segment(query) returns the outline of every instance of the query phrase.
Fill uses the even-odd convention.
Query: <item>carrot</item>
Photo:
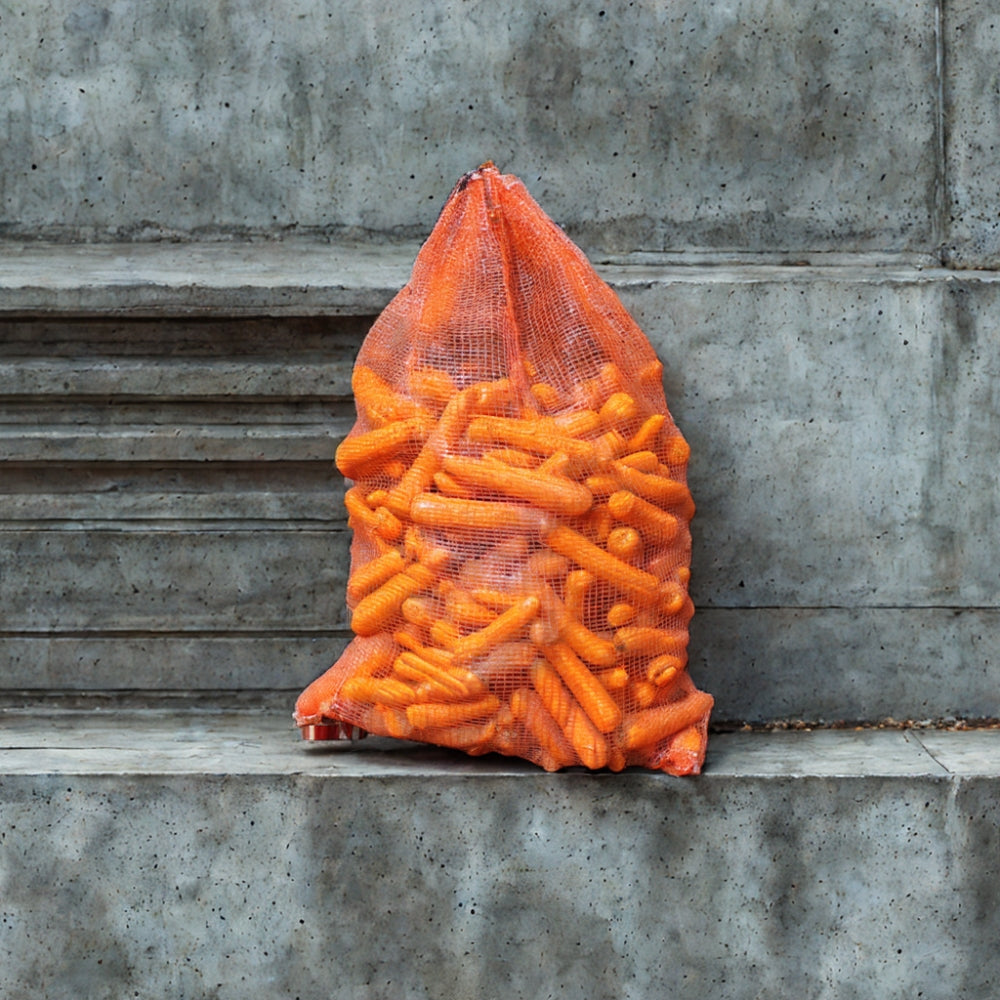
[[[354,486],[345,493],[344,502],[349,515],[348,524],[353,529],[363,526],[377,536],[389,541],[395,541],[402,535],[403,529],[402,523],[385,507],[381,506],[374,510],[368,504],[359,488]]]
[[[605,544],[608,551],[617,557],[629,562],[634,561],[641,553],[643,545],[643,539],[633,527],[626,527],[620,526],[610,530]]]
[[[626,563],[589,541],[578,532],[564,525],[557,525],[543,532],[543,539],[548,546],[589,571],[596,577],[606,581],[618,588],[640,596],[647,602],[656,598],[659,580],[653,575]]]
[[[690,447],[684,438],[679,433],[671,436],[666,442],[664,446],[664,457],[669,466],[686,466],[690,457]]]
[[[499,448],[485,451],[481,457],[485,460],[493,460],[501,462],[506,465],[521,468],[534,468],[538,461],[538,456],[530,454],[529,452],[513,448]]]
[[[565,642],[557,642],[545,646],[541,651],[546,659],[555,669],[580,706],[601,733],[611,732],[621,722],[621,711],[606,689]]]
[[[402,679],[421,685],[428,684],[432,686],[438,700],[466,700],[484,695],[486,688],[480,678],[470,672],[436,663],[414,652],[407,651],[398,655],[393,664],[393,673]]]
[[[414,702],[416,696],[413,688],[408,684],[391,677],[379,678],[360,676],[352,676],[347,678],[341,688],[341,694],[345,697],[357,702],[378,704],[393,707],[404,707]]]
[[[596,498],[605,498],[621,488],[621,484],[618,478],[608,473],[596,473],[585,478],[584,483],[586,486]]]
[[[614,643],[619,653],[624,656],[635,655],[654,656],[669,653],[676,655],[682,652],[686,645],[686,637],[664,629],[650,626],[623,626],[614,633]]]
[[[629,678],[628,671],[622,667],[615,667],[611,669],[599,671],[596,676],[608,691],[615,692],[624,690],[628,684]]]
[[[668,543],[676,538],[680,525],[678,519],[673,515],[626,490],[620,490],[610,496],[607,502],[608,509],[615,518],[643,531],[650,539],[655,538],[657,542]]]
[[[588,768],[596,770],[606,766],[609,759],[609,749],[607,741],[580,707],[574,703],[571,708],[564,732],[570,744],[583,764]]]
[[[712,696],[704,692],[694,690],[682,700],[636,712],[626,718],[623,727],[623,744],[626,750],[634,750],[657,743],[673,734],[698,722],[708,715],[714,703]]]
[[[490,751],[496,734],[497,726],[494,719],[481,724],[474,723],[424,728],[419,731],[420,739],[427,742],[464,751],[473,755]]]
[[[463,498],[471,498],[474,494],[473,490],[457,481],[454,477],[443,471],[439,471],[433,474],[432,479],[434,485],[437,490],[444,495]]]
[[[591,409],[584,409],[561,415],[552,418],[552,424],[557,431],[567,434],[575,438],[583,437],[596,431],[601,425],[600,415]]]
[[[527,561],[526,567],[530,576],[548,580],[555,580],[565,578],[569,563],[565,557],[546,549],[540,549],[532,554]]]
[[[655,413],[646,418],[646,419],[629,441],[629,450],[635,452],[648,448],[653,444],[666,422],[666,415],[659,413]]]
[[[409,739],[412,735],[412,727],[406,719],[405,713],[385,705],[376,705],[373,710],[375,718],[379,721],[386,735],[399,739]]]
[[[468,661],[483,655],[499,644],[515,638],[538,613],[541,602],[537,596],[532,595],[523,599],[499,615],[490,623],[483,628],[462,637],[450,647],[458,662]]]
[[[559,405],[560,401],[560,394],[552,385],[545,383],[536,383],[530,386],[530,391],[534,399],[543,409],[550,410],[556,409]]]
[[[620,458],[621,463],[639,471],[648,473],[657,471],[660,464],[659,458],[655,452],[647,450],[638,450],[636,451],[631,451]]]
[[[610,395],[599,411],[600,422],[609,427],[631,421],[639,415],[639,408],[632,396],[624,392],[617,392]]]
[[[538,657],[533,663],[530,669],[530,677],[532,685],[546,709],[552,716],[563,730],[568,722],[570,709],[573,703],[573,698],[552,666],[545,659]]]
[[[551,454],[555,452],[564,452],[574,459],[594,462],[597,457],[592,443],[580,440],[566,433],[561,433],[549,418],[538,418],[534,420],[489,416],[476,416],[468,424],[467,437],[472,442],[515,447],[538,454]]]
[[[496,696],[489,694],[475,701],[437,703],[437,702],[414,703],[406,708],[407,720],[416,728],[448,728],[489,716],[496,711],[500,704]]]
[[[444,471],[458,480],[507,498],[526,501],[537,507],[566,516],[579,515],[589,510],[593,503],[593,496],[586,487],[570,480],[543,472],[505,466],[501,463],[449,455],[443,462]]]
[[[649,662],[646,669],[647,679],[656,686],[662,687],[670,683],[686,665],[687,660],[686,656],[668,653],[656,657]]]
[[[414,417],[425,417],[430,416],[419,405],[407,399],[391,387],[368,366],[355,366],[352,376],[352,389],[358,410],[374,425],[381,426]]]
[[[461,626],[482,627],[489,624],[497,618],[497,612],[480,603],[468,592],[459,588],[452,588],[448,593],[446,599],[446,612],[451,621]]]
[[[404,447],[425,441],[432,427],[426,418],[414,416],[404,420],[398,420],[370,431],[348,435],[337,448],[335,458],[336,467],[348,479],[357,479],[369,474],[394,456]]]
[[[546,770],[557,770],[572,764],[575,756],[557,722],[549,712],[536,692],[527,688],[519,688],[511,695],[510,706],[515,719],[520,720],[539,746],[547,753],[552,765]]]
[[[423,564],[414,564],[390,578],[375,590],[362,598],[353,610],[351,618],[351,628],[357,635],[368,636],[373,635],[385,628],[393,617],[397,615],[403,602],[431,585],[435,575]]]
[[[405,599],[401,606],[401,613],[404,620],[411,624],[424,628],[429,627],[439,616],[433,603],[429,599],[412,597]]]
[[[405,560],[401,553],[395,549],[390,549],[381,555],[352,571],[347,584],[347,596],[350,601],[357,601],[405,568]]]
[[[568,614],[579,620],[583,620],[587,592],[594,579],[593,574],[584,569],[576,569],[567,573],[565,580],[565,606]]]
[[[456,393],[456,387],[450,375],[443,370],[432,368],[427,368],[409,372],[408,385],[412,394],[426,403],[432,404],[439,408],[443,408]]]
[[[618,628],[627,624],[634,619],[637,610],[630,604],[622,602],[612,605],[608,610],[606,614],[606,620],[609,626],[613,628]]]
[[[468,532],[499,529],[540,531],[546,523],[546,515],[533,508],[501,501],[496,502],[447,497],[436,494],[420,493],[413,499],[410,509],[410,517],[416,523],[424,526]]]
[[[646,473],[633,469],[619,461],[614,461],[612,467],[626,489],[644,498],[663,506],[677,507],[684,519],[689,520],[694,512],[694,504],[687,486],[683,483],[664,476]]]

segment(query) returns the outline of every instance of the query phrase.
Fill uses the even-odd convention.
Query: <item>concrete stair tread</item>
[[[0,774],[25,774],[306,775],[339,778],[410,776],[416,779],[497,776],[519,779],[548,776],[526,762],[494,755],[476,759],[445,749],[372,736],[357,742],[304,743],[287,715],[276,711],[126,710],[45,712],[37,709],[4,712],[0,737]],[[983,777],[1000,779],[1000,730],[871,729],[849,730],[817,730],[715,733],[712,737],[705,769],[701,780],[783,777],[861,778],[928,777]],[[669,782],[664,776],[631,768],[628,779],[645,775]],[[564,776],[572,781],[585,772],[574,768]],[[604,780],[619,780],[607,773]]]

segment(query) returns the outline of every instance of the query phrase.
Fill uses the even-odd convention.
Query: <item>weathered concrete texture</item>
[[[999,980],[997,734],[841,733],[716,737],[700,779],[674,779],[650,773],[548,775],[513,761],[463,756],[384,741],[320,751],[306,749],[276,720],[251,716],[205,719],[58,720],[41,731],[33,719],[5,720],[2,757],[0,864],[0,985],[6,998],[160,996],[437,997],[532,998],[564,994],[597,998],[806,996],[818,998],[993,998]]]
[[[0,47],[7,59],[0,95],[6,114],[6,140],[0,147],[0,233],[67,240],[322,230],[381,238],[423,235],[456,178],[489,157],[524,178],[548,211],[586,245],[608,249],[708,247],[751,249],[933,249],[938,149],[935,2],[828,0],[823,3],[639,3],[581,8],[570,0],[519,6],[516,16],[497,4],[351,2],[332,5],[303,0],[277,11],[248,0],[210,6],[190,0],[143,6],[80,0],[67,5],[26,5],[0,22]]]
[[[995,3],[983,3],[976,0],[948,0],[943,6],[944,73],[945,175],[947,182],[947,233],[944,251],[946,259],[956,267],[1000,267],[1000,188],[997,163],[1000,158],[1000,14]]]

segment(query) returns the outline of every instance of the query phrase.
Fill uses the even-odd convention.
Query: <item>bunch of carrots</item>
[[[342,719],[367,731],[454,747],[473,754],[494,751],[524,757],[551,771],[573,765],[618,770],[633,763],[678,774],[697,772],[703,759],[712,697],[695,689],[686,672],[688,624],[694,610],[688,595],[692,500],[685,482],[689,448],[668,416],[653,406],[662,372],[658,361],[626,379],[611,361],[569,390],[544,382],[526,361],[518,376],[466,383],[435,367],[416,367],[397,390],[365,364],[355,367],[353,385],[360,422],[337,450],[337,467],[352,483],[345,500],[354,540],[347,597],[355,639],[337,665],[303,692],[295,709],[299,725]]]

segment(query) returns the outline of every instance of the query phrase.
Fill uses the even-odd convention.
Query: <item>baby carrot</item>
[[[634,452],[641,451],[650,447],[655,441],[666,422],[665,414],[655,413],[646,418],[646,419],[629,441],[629,451]]]
[[[552,385],[545,383],[535,383],[530,387],[530,391],[535,400],[543,409],[550,410],[557,408],[560,402],[560,396],[558,391]]]
[[[409,372],[408,385],[412,394],[422,400],[441,408],[456,394],[456,388],[454,382],[449,374],[443,370],[432,368],[427,368]]]
[[[601,426],[601,419],[598,413],[592,410],[584,409],[561,415],[552,418],[552,425],[559,431],[575,438],[583,437],[593,433]]]
[[[633,527],[620,526],[610,530],[605,544],[608,551],[617,557],[629,562],[634,561],[642,551],[643,539]]]
[[[623,590],[640,595],[648,602],[651,595],[655,598],[660,581],[653,575],[624,562],[588,540],[578,532],[565,525],[557,525],[544,532],[543,539],[548,546],[589,571],[596,577],[606,581]]]
[[[462,484],[452,476],[447,473],[442,471],[435,472],[432,478],[435,487],[442,495],[464,498],[471,498],[474,494],[473,490]]]
[[[541,603],[537,596],[532,595],[523,599],[499,615],[488,625],[457,640],[451,648],[458,662],[471,660],[483,655],[499,644],[515,638],[537,614]]]
[[[404,420],[398,420],[370,431],[348,435],[336,449],[335,462],[338,469],[348,479],[357,479],[369,474],[394,456],[401,448],[425,440],[430,431],[431,426],[426,418],[412,417]]]
[[[660,464],[659,458],[655,452],[647,450],[641,450],[637,451],[632,451],[625,455],[620,459],[621,463],[631,468],[648,473],[657,471]]]
[[[467,700],[485,692],[485,687],[476,677],[477,685],[467,684],[450,670],[431,662],[415,653],[408,651],[400,654],[393,663],[392,672],[398,677],[421,686],[429,685],[437,700]]]
[[[621,711],[606,689],[565,642],[557,642],[545,646],[541,651],[550,664],[554,667],[581,707],[601,733],[611,732],[621,722]]]
[[[471,532],[498,529],[540,531],[546,522],[546,514],[531,507],[500,501],[496,502],[447,497],[438,494],[420,493],[414,498],[410,507],[410,517],[416,523],[424,526]]]
[[[624,392],[617,392],[609,396],[599,411],[600,422],[609,427],[630,421],[639,415],[639,408],[632,396]]]
[[[439,613],[432,602],[424,598],[413,597],[405,599],[400,608],[404,620],[413,625],[423,628],[427,628],[439,617]]]
[[[653,656],[668,653],[679,655],[685,647],[686,638],[664,629],[647,626],[623,626],[614,633],[614,644],[621,655],[640,655]]]
[[[688,488],[685,484],[662,475],[643,473],[626,465],[619,461],[614,461],[611,466],[627,490],[660,505],[678,507],[683,518],[690,519],[694,512],[694,504]]]
[[[399,393],[367,366],[355,366],[352,376],[352,389],[359,412],[363,413],[372,424],[380,426],[417,416],[427,416],[426,412],[418,405]]]
[[[460,625],[476,627],[482,627],[489,624],[497,618],[497,613],[479,602],[468,592],[459,588],[452,588],[446,596],[446,612],[450,620]]]
[[[399,611],[403,602],[431,585],[434,579],[433,572],[421,564],[414,564],[390,578],[375,590],[362,598],[353,610],[351,618],[351,628],[357,634],[363,636],[373,635],[382,630]]]
[[[636,614],[636,609],[630,604],[622,602],[612,605],[608,610],[606,616],[606,620],[609,626],[616,628],[626,625],[633,620]]]
[[[623,728],[623,744],[626,750],[634,750],[654,744],[696,723],[708,715],[714,703],[712,696],[704,692],[695,690],[680,701],[641,710],[626,718]]]
[[[567,516],[575,516],[586,512],[592,506],[593,496],[585,486],[565,478],[538,471],[514,468],[499,463],[449,455],[443,462],[444,471],[459,481],[517,500],[524,500],[535,506]]]
[[[393,576],[405,569],[405,560],[401,553],[395,549],[391,549],[352,571],[347,584],[347,597],[351,602],[359,600]]]
[[[531,678],[532,684],[543,705],[563,730],[568,723],[573,702],[572,696],[563,684],[557,672],[544,660],[538,658],[531,667]]]
[[[628,671],[622,667],[613,667],[615,668],[599,671],[596,676],[608,691],[614,692],[624,690],[628,683],[629,679]]]
[[[475,701],[453,702],[428,702],[412,704],[406,708],[407,720],[416,728],[447,728],[489,716],[496,711],[500,704],[496,696],[489,694]]]
[[[686,656],[677,654],[667,653],[658,656],[652,659],[647,666],[646,671],[647,679],[658,687],[662,687],[671,682],[686,665]]]
[[[344,501],[348,514],[348,524],[354,531],[363,526],[379,537],[389,541],[396,541],[401,535],[403,530],[401,522],[385,507],[381,506],[374,510],[367,503],[360,489],[356,485],[345,493]]]
[[[569,717],[564,732],[570,744],[583,764],[588,768],[596,770],[606,766],[609,759],[609,749],[607,741],[580,707],[575,704],[571,707]]]
[[[565,606],[568,614],[579,620],[583,619],[587,592],[594,579],[593,574],[584,569],[575,569],[566,574],[565,583]]]
[[[684,438],[678,433],[669,437],[664,446],[664,457],[666,462],[672,466],[682,466],[686,465],[690,457],[690,447]]]
[[[546,549],[541,549],[531,555],[527,562],[527,570],[531,576],[549,580],[561,579],[565,577],[568,567],[568,561],[565,557]]]
[[[557,770],[573,763],[574,754],[557,722],[547,710],[536,692],[527,688],[518,688],[511,697],[510,706],[515,718],[521,721],[540,747],[547,752],[553,766],[549,770]]]
[[[501,462],[507,465],[522,468],[533,468],[538,461],[538,457],[520,449],[510,448],[486,450],[481,457],[485,460],[493,460]]]
[[[667,512],[626,490],[619,490],[608,498],[607,505],[610,512],[616,519],[644,531],[651,542],[654,538],[659,542],[668,543],[676,537],[679,530],[679,521],[675,516]]]
[[[376,678],[361,676],[351,676],[346,679],[341,688],[341,694],[345,697],[358,702],[398,707],[404,707],[415,702],[415,690],[408,684],[390,677]]]
[[[592,443],[580,440],[566,433],[560,433],[550,418],[538,418],[534,420],[489,416],[476,416],[469,422],[467,432],[470,441],[483,444],[511,446],[540,454],[551,454],[555,452],[564,452],[574,459],[593,462],[597,456]]]

